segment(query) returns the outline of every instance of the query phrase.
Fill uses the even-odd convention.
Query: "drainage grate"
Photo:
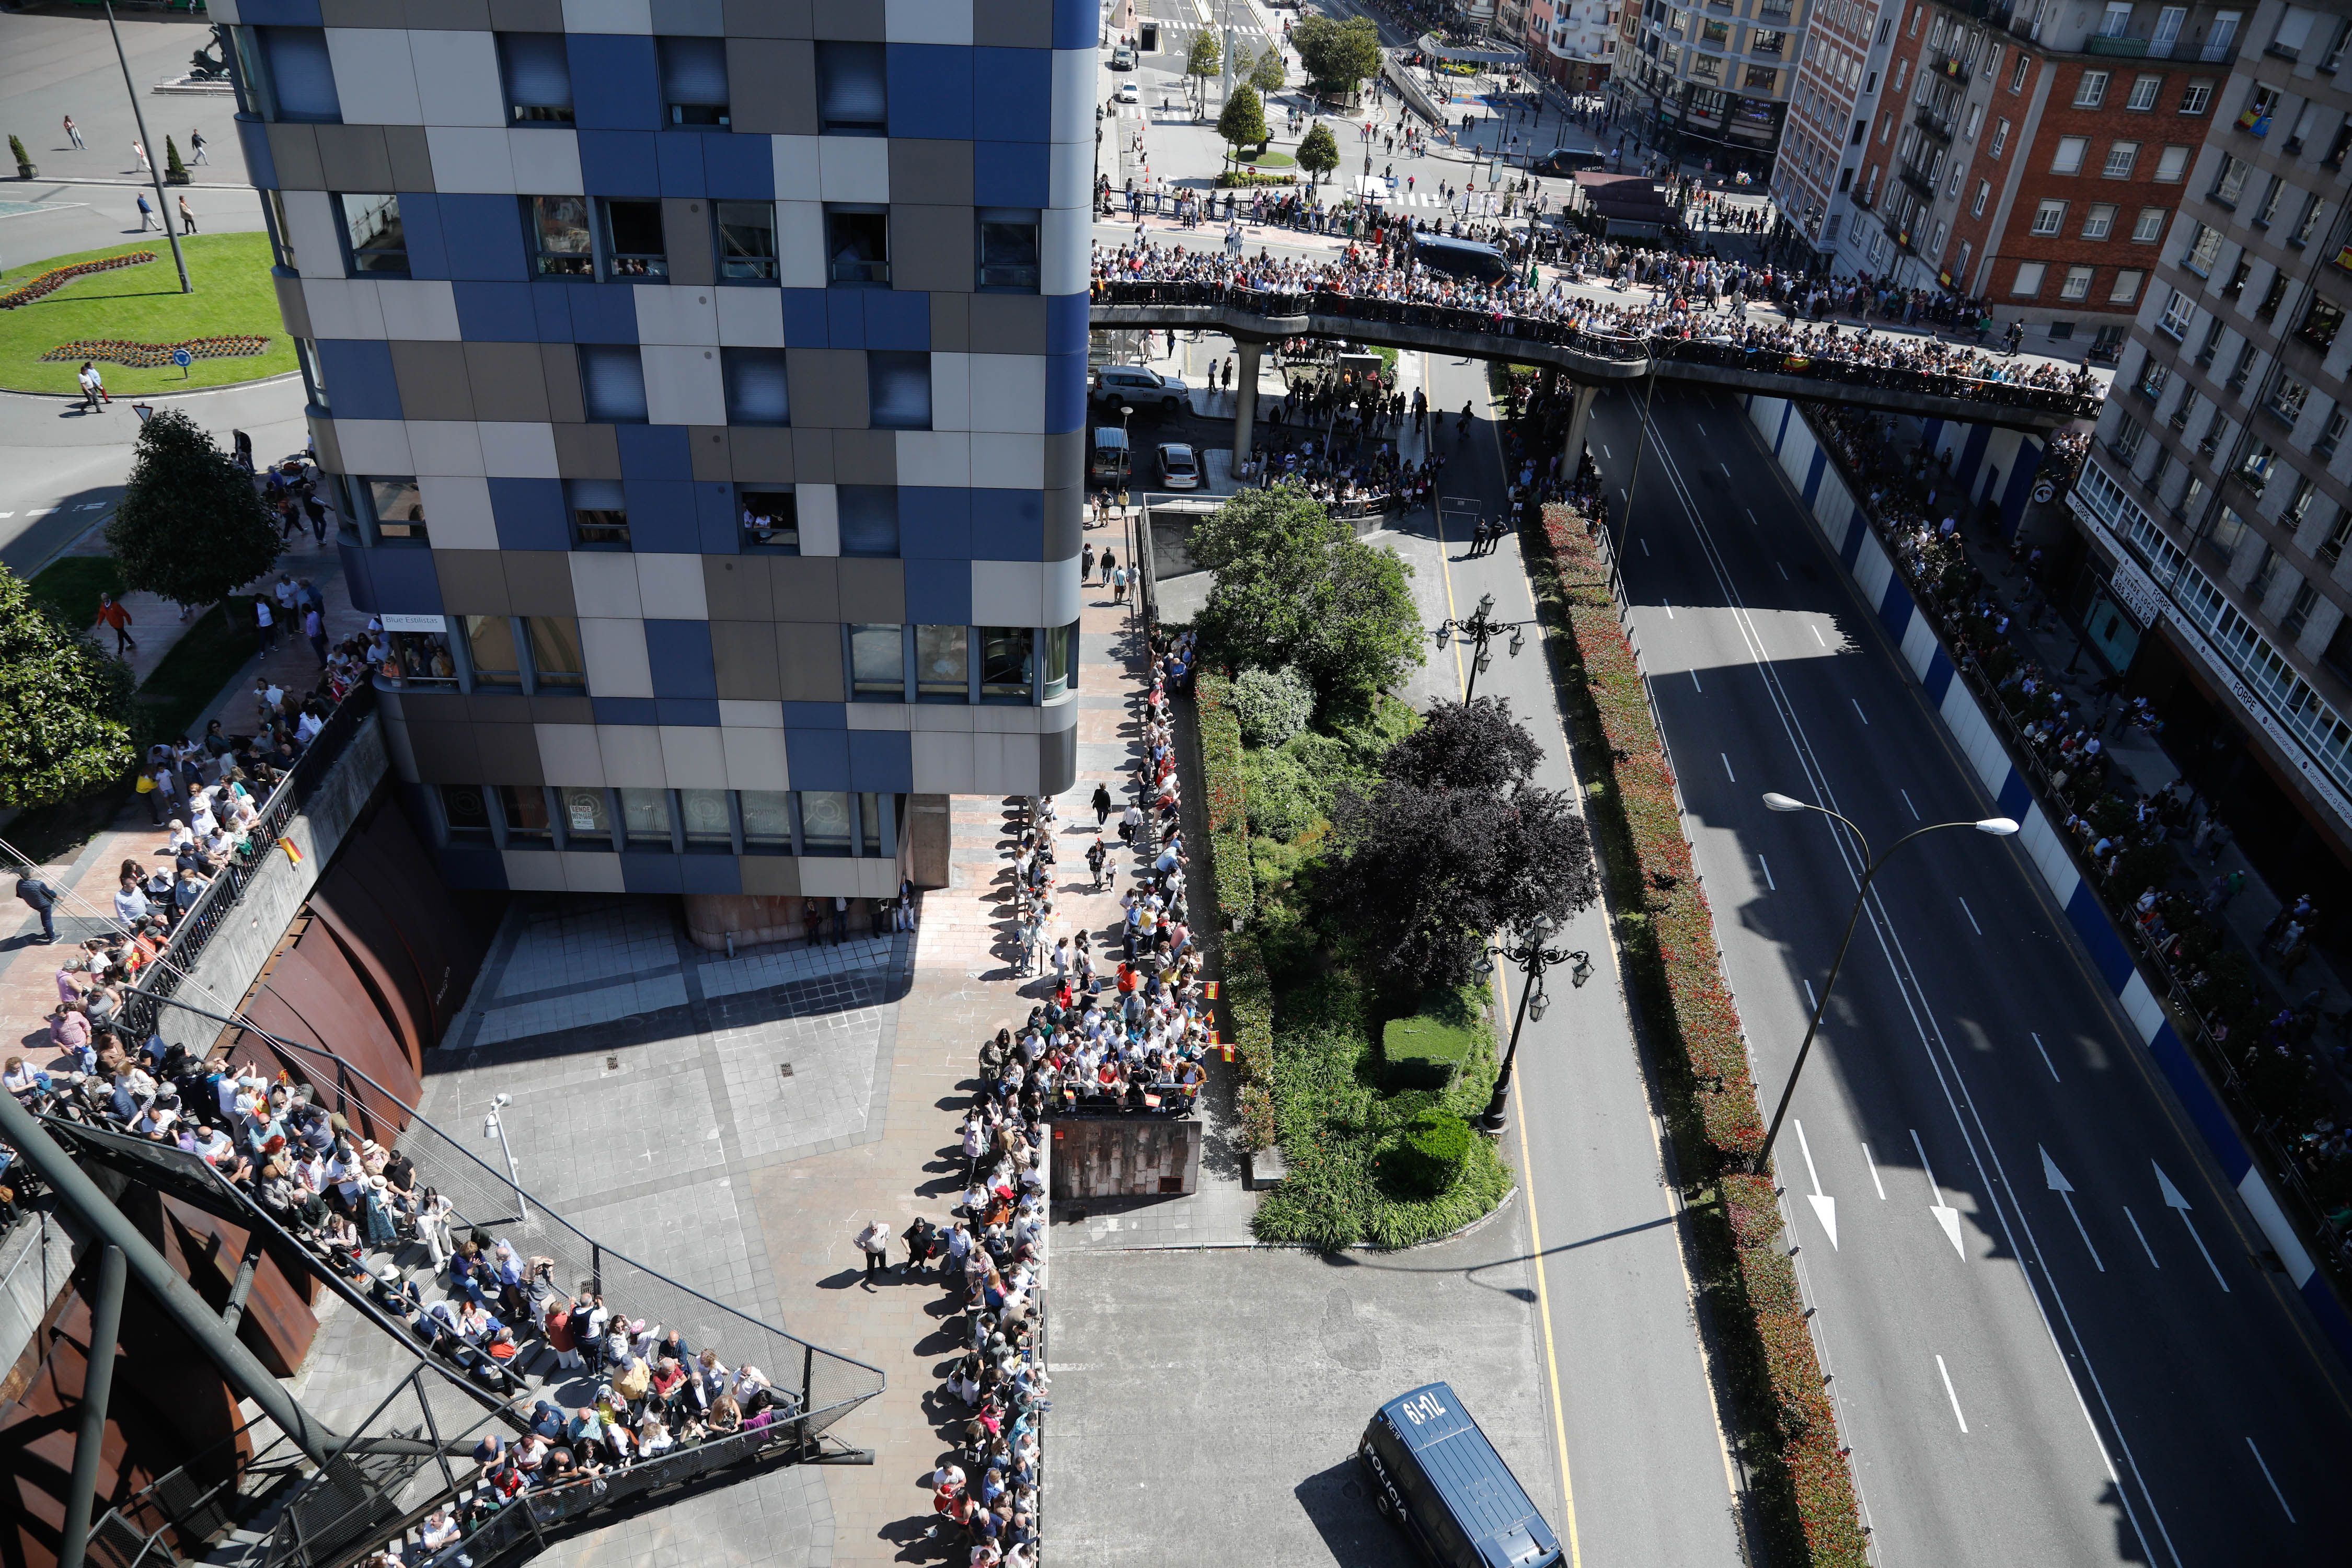
[[[780,1076],[784,1079],[792,1079],[794,1075],[793,1065],[789,1061],[779,1064]]]
[[[620,1068],[620,1060],[616,1055],[612,1055],[607,1057],[605,1067],[607,1071],[617,1071]]]

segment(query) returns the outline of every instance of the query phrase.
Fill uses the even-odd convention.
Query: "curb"
[[[193,388],[184,391],[136,395],[136,401],[153,402],[209,395],[250,387],[272,384],[299,378],[299,369],[268,376],[203,388]],[[25,389],[0,388],[0,397],[20,397],[56,401],[77,402],[81,399],[81,393],[63,394],[42,393]]]

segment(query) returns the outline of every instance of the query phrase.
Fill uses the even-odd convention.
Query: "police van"
[[[1419,1386],[1382,1405],[1367,1426],[1357,1456],[1368,1473],[1376,1509],[1399,1527],[1425,1561],[1441,1568],[1554,1568],[1564,1561],[1558,1539],[1492,1444],[1446,1383]]]

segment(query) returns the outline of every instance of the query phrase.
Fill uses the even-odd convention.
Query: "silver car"
[[[1158,462],[1162,487],[1171,490],[1198,489],[1202,482],[1200,465],[1193,448],[1187,444],[1171,443],[1158,447]]]

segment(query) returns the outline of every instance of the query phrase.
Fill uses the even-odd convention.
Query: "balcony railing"
[[[1897,177],[1926,198],[1932,201],[1936,194],[1933,176],[1907,163],[1897,163]]]
[[[1972,70],[1960,58],[1937,51],[1927,56],[1924,68],[1944,79],[1966,84],[1972,79]]]
[[[1914,123],[1923,132],[1948,144],[1955,140],[1955,129],[1949,118],[1938,114],[1926,105],[1921,105],[1915,111]]]

